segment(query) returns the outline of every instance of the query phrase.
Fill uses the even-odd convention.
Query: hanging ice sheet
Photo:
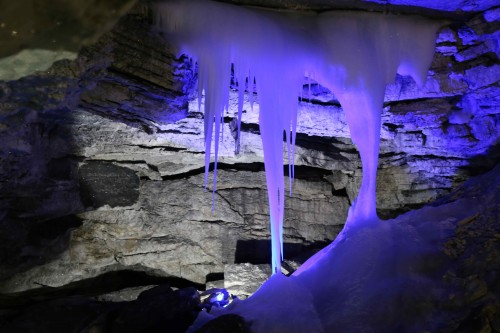
[[[179,49],[180,53],[188,55],[198,63],[199,87],[199,100],[205,92],[205,186],[207,182],[213,139],[215,160],[213,189],[215,188],[219,138],[224,111],[228,106],[231,65],[234,64],[234,75],[238,85],[240,97],[238,120],[241,121],[243,93],[247,85],[251,96],[254,79],[256,83],[260,106],[259,122],[264,152],[264,159],[269,202],[272,245],[272,270],[279,273],[283,254],[283,226],[285,191],[283,160],[283,137],[285,132],[291,174],[293,179],[293,156],[297,118],[298,98],[306,75],[332,91],[336,95],[345,111],[352,139],[359,149],[363,170],[363,178],[359,194],[349,212],[348,223],[372,223],[377,221],[375,198],[380,130],[380,120],[386,84],[394,80],[396,74],[410,75],[420,84],[424,83],[434,50],[435,36],[439,23],[422,17],[389,15],[380,13],[337,11],[321,13],[297,13],[263,10],[208,1],[169,1],[157,4],[157,25]]]

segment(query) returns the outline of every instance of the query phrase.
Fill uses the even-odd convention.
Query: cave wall
[[[49,70],[10,81],[0,81],[0,282],[0,291],[9,292],[35,288],[41,285],[55,286],[117,270],[139,270],[158,275],[175,277],[203,284],[207,279],[224,271],[224,265],[236,262],[268,263],[269,254],[268,207],[258,121],[258,100],[252,111],[247,95],[239,147],[235,129],[236,91],[231,92],[231,105],[225,120],[214,212],[212,213],[210,189],[203,192],[203,110],[198,111],[195,92],[196,72],[189,59],[175,57],[171,46],[151,27],[151,13],[146,3],[140,3],[95,43],[82,49],[76,59],[58,61]],[[397,76],[395,84],[388,86],[382,120],[382,137],[378,176],[377,200],[380,217],[388,218],[430,202],[447,193],[471,175],[484,172],[498,163],[500,74],[499,56],[500,22],[497,8],[455,16],[438,34],[434,59],[425,86],[418,88],[411,79]],[[291,198],[287,198],[284,230],[285,256],[292,256],[333,239],[342,227],[350,204],[355,197],[361,175],[359,156],[349,137],[348,127],[339,103],[331,93],[314,83],[305,86],[300,104],[296,156],[296,177]]]

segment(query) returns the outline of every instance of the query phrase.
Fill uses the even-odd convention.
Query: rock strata
[[[117,270],[132,269],[204,284],[211,274],[221,274],[226,264],[248,262],[259,264],[268,262],[268,212],[262,151],[258,122],[258,95],[253,110],[246,95],[241,136],[236,139],[234,128],[237,92],[232,89],[229,110],[225,116],[214,212],[211,207],[211,186],[203,192],[203,110],[198,110],[195,94],[196,68],[187,58],[174,56],[172,47],[151,26],[147,4],[141,2],[95,43],[83,48],[76,59],[56,62],[48,71],[0,83],[0,291],[9,292],[31,289],[41,284],[54,287]],[[382,137],[378,178],[377,201],[381,218],[388,218],[430,202],[448,193],[470,176],[490,170],[499,160],[500,71],[497,40],[500,23],[492,11],[482,8],[463,16],[441,30],[437,39],[436,52],[425,87],[417,87],[412,79],[397,76],[395,83],[387,87],[385,107],[382,116]],[[334,95],[313,82],[305,85],[299,112],[295,179],[292,196],[286,199],[285,256],[299,254],[303,249],[332,240],[342,227],[350,204],[355,197],[361,180],[361,167],[357,150],[351,141],[343,112]]]

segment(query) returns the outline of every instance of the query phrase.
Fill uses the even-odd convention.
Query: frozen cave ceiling
[[[0,14],[0,142],[0,292],[26,291],[41,286],[57,287],[118,271],[132,270],[204,285],[210,279],[223,273],[230,263],[267,263],[269,246],[268,213],[257,112],[245,105],[239,154],[235,153],[234,127],[236,92],[232,94],[233,107],[226,116],[215,215],[211,214],[211,196],[203,191],[203,116],[197,109],[195,98],[196,72],[185,58],[175,59],[171,45],[153,29],[147,1],[11,1]],[[379,215],[388,219],[441,198],[472,176],[492,169],[499,162],[500,28],[498,1],[326,1],[233,0],[224,2],[298,10],[350,9],[384,11],[400,14],[416,13],[450,21],[438,34],[436,51],[426,85],[419,89],[410,78],[400,77],[387,89],[382,122],[382,136],[378,180]],[[334,95],[315,83],[303,89],[306,98],[300,107],[296,157],[297,172],[294,195],[286,201],[285,250],[292,256],[327,243],[338,233],[361,180],[359,154],[349,138],[345,117]],[[28,52],[12,58],[21,48]]]

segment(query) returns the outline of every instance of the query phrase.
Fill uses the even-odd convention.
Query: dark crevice
[[[210,282],[224,280],[224,273],[222,272],[215,272],[207,274],[206,278],[206,282]]]
[[[390,113],[404,113],[405,111],[404,109],[402,110],[393,111],[392,108],[396,106],[403,107],[407,105],[412,106],[418,104],[424,104],[428,103],[432,105],[440,105],[435,101],[445,101],[452,105],[454,105],[462,99],[462,95],[454,95],[452,96],[428,97],[415,98],[411,99],[397,100],[392,101],[384,102],[384,107],[392,107]]]
[[[315,167],[302,165],[294,166],[294,179],[315,180],[322,180],[326,176],[331,175],[331,170]],[[230,164],[218,162],[217,170],[231,171],[235,172],[239,171],[260,172],[265,172],[264,162],[240,163]],[[180,174],[162,176],[162,180],[171,180],[186,179],[190,177],[202,174],[206,171],[204,167],[200,167]],[[289,168],[288,164],[283,164],[285,177],[289,175]],[[211,173],[213,170],[214,164],[212,161],[209,168]]]
[[[246,163],[242,163],[228,164],[219,162],[217,165],[218,170],[236,171],[240,171],[263,172],[264,170],[264,164],[260,162]],[[205,173],[205,167],[201,167],[179,174],[162,176],[162,180],[171,180],[184,179],[201,174]],[[212,162],[209,166],[210,172],[213,171],[214,163]]]
[[[334,189],[332,186],[332,195],[335,196],[344,197],[348,198],[349,202],[349,206],[351,204],[347,191],[345,187],[338,189]]]
[[[62,298],[74,295],[89,296],[96,296],[120,290],[125,288],[152,285],[168,284],[177,288],[195,287],[200,290],[204,289],[204,285],[198,284],[188,280],[176,277],[164,277],[151,275],[145,272],[129,270],[118,271],[105,273],[99,276],[70,283],[64,286],[58,287],[43,286],[39,288],[11,294],[0,294],[0,309],[11,308],[44,301]]]
[[[80,227],[83,223],[81,218],[75,215],[70,215],[48,220],[48,219],[39,221],[30,225],[29,231],[27,235],[27,242],[31,244],[35,244],[50,240],[52,240],[62,236],[69,231],[76,228]]]
[[[156,133],[161,134],[173,134],[190,135],[196,135],[199,133],[195,132],[185,131],[177,130],[171,129],[173,130],[163,130],[159,128],[155,127],[156,129]],[[202,151],[201,153],[203,153]]]
[[[331,106],[335,107],[342,108],[342,107],[339,101],[337,100],[322,101],[313,97],[314,98],[311,98],[299,97],[299,102],[306,103],[308,103],[312,105],[324,106],[325,107]]]
[[[500,163],[500,141],[490,147],[484,154],[479,154],[469,159],[467,165],[459,168],[461,172],[465,174],[469,177],[476,176],[483,174],[491,170]]]
[[[300,165],[294,167],[294,179],[301,179],[313,181],[315,180],[317,181],[324,180],[324,177],[331,175],[332,171],[331,170],[310,166]],[[288,173],[288,165],[285,165],[285,176],[289,176]]]
[[[404,125],[398,124],[387,123],[383,123],[382,126],[386,128],[390,131],[394,132],[398,130],[399,129],[404,128]]]
[[[236,246],[235,263],[250,263],[256,265],[265,264],[269,264],[271,257],[271,240],[267,239],[257,239],[255,240],[238,240]],[[313,254],[315,249],[319,250],[330,244],[331,240],[325,240],[323,241],[295,243],[285,242],[283,244],[283,251],[285,258],[291,258],[306,257],[304,261]]]
[[[259,124],[253,123],[246,123],[242,122],[241,125],[241,131],[243,132],[255,134],[260,135],[260,128]]]
[[[465,158],[449,156],[441,156],[430,154],[425,154],[421,155],[413,154],[415,155],[411,155],[410,159],[415,160],[423,160],[421,161],[428,160],[453,160],[457,161],[464,160]]]
[[[324,137],[304,134],[302,133],[297,133],[296,142],[296,146],[299,147],[310,150],[321,151],[327,156],[335,160],[340,161],[348,161],[348,159],[341,155],[341,152],[353,154],[357,154],[357,150],[354,145],[343,142],[338,139],[334,137]]]
[[[134,146],[143,149],[151,150],[155,149],[159,149],[162,151],[176,152],[185,151],[188,149],[186,148],[177,147],[167,146],[152,146],[142,145],[138,144],[140,145],[128,145],[130,146]]]

